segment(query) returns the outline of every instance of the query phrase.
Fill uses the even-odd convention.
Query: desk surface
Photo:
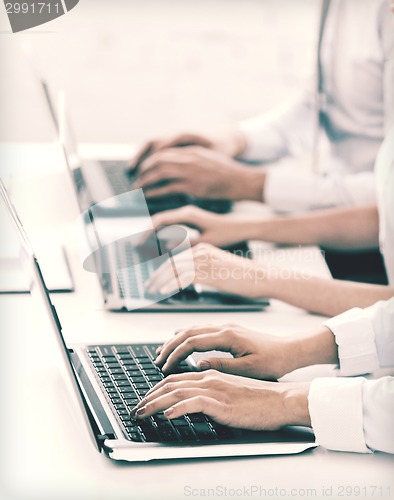
[[[139,499],[200,497],[209,496],[292,498],[354,497],[371,498],[388,498],[394,494],[393,457],[385,454],[362,455],[332,452],[319,448],[300,455],[179,461],[133,464],[112,462],[95,450],[84,428],[76,418],[62,379],[46,346],[45,333],[40,330],[31,298],[26,295],[2,295],[0,299],[2,342],[2,414],[3,442],[1,448],[1,488],[4,492],[3,498],[132,498]],[[64,237],[68,249],[76,285],[76,293],[52,295],[68,342],[126,341],[160,341],[166,339],[178,328],[199,323],[236,323],[280,335],[314,328],[321,323],[322,318],[274,300],[265,312],[241,313],[110,313],[102,310],[96,277],[83,271],[78,262],[72,227],[73,215],[67,217],[65,207],[58,202],[72,195],[64,191],[64,172],[59,168],[47,200],[49,204],[56,200],[55,208],[46,206],[49,222],[40,226],[40,231],[52,229],[49,237]],[[327,269],[317,252],[314,273],[326,275]],[[33,221],[32,206],[20,206],[23,200],[19,198],[17,208]],[[309,378],[308,369],[293,374],[293,378]],[[57,207],[61,221],[56,230],[52,226]],[[321,367],[319,375],[332,374],[332,367]]]

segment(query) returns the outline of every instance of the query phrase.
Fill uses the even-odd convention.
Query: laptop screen
[[[69,394],[73,400],[73,407],[78,410],[79,415],[85,422],[95,446],[100,449],[90,422],[88,409],[73,368],[68,350],[62,333],[61,326],[55,307],[52,303],[38,262],[30,242],[14,207],[11,202],[4,186],[0,178],[0,205],[1,219],[7,221],[6,230],[13,232],[3,236],[19,242],[19,258],[25,274],[28,286],[34,305],[34,309],[38,322],[37,326],[46,334],[47,343],[47,350],[51,355],[51,364],[56,365],[61,371],[64,379],[69,389]]]

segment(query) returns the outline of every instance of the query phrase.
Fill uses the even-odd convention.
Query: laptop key
[[[179,368],[186,371],[191,371],[191,369],[187,362],[183,361],[181,361],[178,365]]]
[[[151,359],[147,358],[142,358],[144,359],[138,359],[138,362],[139,366],[144,367],[146,367],[146,369],[153,368],[156,366]]]
[[[115,382],[118,387],[130,387],[131,389],[131,384],[127,378],[119,380],[117,380]]]
[[[180,427],[190,427],[189,423],[187,422],[185,418],[177,418],[175,419],[171,419],[171,423],[178,429]]]
[[[117,362],[117,358],[113,355],[106,355],[101,358],[107,363],[116,362]]]
[[[117,353],[119,354],[123,353],[121,354],[127,353],[125,354],[130,354],[130,353],[129,349],[127,345],[115,345],[114,348]]]
[[[144,370],[144,373],[147,375],[157,375],[155,374],[161,373],[159,369],[160,368],[148,368]]]
[[[123,361],[129,360],[131,361],[133,360],[133,356],[132,358],[131,354],[127,353],[118,353],[118,355],[122,362]]]
[[[131,346],[130,347],[132,352],[135,357],[142,356],[146,356],[145,350],[144,349],[142,345],[133,345]]]
[[[127,433],[127,436],[131,439],[129,440],[141,442],[142,441],[142,437],[139,433],[135,432],[129,432],[131,433]]]
[[[111,346],[98,346],[98,350],[103,357],[109,356],[113,356],[114,354],[111,348]]]
[[[125,393],[126,393],[136,396],[135,390],[130,386],[121,386],[123,387],[118,387],[120,394],[121,392],[123,396],[123,398]]]
[[[139,363],[146,362],[146,361],[151,362],[151,358],[147,355],[146,355],[144,351],[144,354],[138,355],[135,356],[135,357]]]
[[[154,359],[157,357],[156,349],[158,348],[160,344],[153,344],[151,345],[147,345],[146,347],[149,352]]]
[[[146,441],[158,441],[159,436],[156,427],[155,427],[150,419],[145,419],[147,420],[142,420],[138,422],[138,425],[145,437]]]
[[[112,381],[108,381],[106,382],[102,382],[104,387],[107,389],[114,388],[116,391],[114,383]]]
[[[150,387],[149,386],[146,382],[136,382],[138,383],[134,383],[133,386],[138,389],[148,389],[148,391]]]
[[[201,423],[199,422],[206,423],[207,421],[205,415],[202,413],[193,413],[187,415],[191,422],[194,423]]]
[[[134,380],[135,377],[139,377],[141,374],[142,373],[138,370],[126,370],[127,375]]]
[[[111,386],[105,387],[107,393],[112,394],[118,394],[117,390],[113,385]]]
[[[112,394],[111,396],[110,394],[110,398],[113,404],[122,404],[123,402],[123,400],[116,394]]]
[[[162,380],[163,380],[164,376],[158,374],[156,375],[150,375],[147,377],[149,382],[158,382]]]
[[[170,423],[161,422],[160,426],[158,428],[159,433],[162,440],[168,442],[179,441],[178,436],[176,432],[174,430]]]
[[[217,424],[213,426],[217,435],[219,439],[229,439],[234,437],[234,432],[232,429],[221,425]]]
[[[215,440],[217,436],[213,433],[211,429],[207,423],[201,423],[194,423],[193,426],[195,432],[200,440]]]
[[[128,431],[132,432],[133,431],[138,432],[138,428],[137,423],[133,420],[127,420],[129,421],[125,421],[123,425],[128,429]]]
[[[181,441],[195,441],[197,440],[196,436],[191,427],[187,426],[188,427],[177,427],[177,431],[180,437]]]
[[[125,402],[127,406],[129,409],[130,410],[139,403],[140,400],[137,398],[131,398],[129,399],[125,399]]]
[[[115,374],[123,374],[124,372],[124,371],[119,365],[116,367],[108,367],[108,372],[114,375]]]
[[[148,388],[143,388],[137,389],[137,391],[140,397],[143,398],[145,397],[149,390],[149,386]]]

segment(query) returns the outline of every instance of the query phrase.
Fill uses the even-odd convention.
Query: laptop
[[[72,129],[69,125],[64,103],[60,102],[59,113],[57,113],[47,82],[41,79],[41,84],[52,120],[59,134],[66,164],[70,175],[83,220],[84,232],[91,250],[95,254],[96,260],[94,271],[98,276],[103,295],[104,307],[113,311],[166,311],[170,312],[183,311],[261,311],[270,303],[266,297],[253,299],[192,285],[185,287],[180,286],[177,293],[165,296],[148,294],[144,283],[164,260],[158,257],[166,255],[166,249],[159,245],[156,237],[150,238],[150,250],[144,252],[138,251],[138,245],[134,244],[135,240],[135,226],[144,226],[144,220],[149,228],[153,228],[150,217],[152,210],[150,202],[146,200],[141,189],[126,192],[104,198],[101,202],[95,202],[96,194],[92,191],[95,187],[99,174],[85,168],[78,155]],[[228,248],[227,251],[251,258],[251,252],[246,241]],[[116,226],[122,232],[122,227],[129,227],[133,236],[110,238]],[[153,259],[145,257],[148,253],[153,253]],[[122,207],[122,218],[117,211],[119,207]],[[110,244],[107,243],[109,234]]]
[[[98,277],[103,296],[104,308],[113,311],[137,312],[156,311],[179,312],[228,311],[262,311],[269,303],[267,298],[252,299],[233,294],[222,292],[214,289],[191,284],[194,276],[187,276],[187,282],[179,271],[187,258],[190,270],[194,268],[193,257],[186,227],[173,225],[158,230],[154,228],[150,216],[143,217],[110,219],[97,217],[94,206],[85,211],[80,219],[81,237],[86,239],[86,249],[82,256],[81,265],[86,271],[95,273]],[[160,268],[176,283],[177,289],[166,294],[158,293],[152,294],[146,285],[147,280]],[[137,190],[127,195],[141,200],[132,202],[142,207],[144,202],[143,194]],[[147,207],[144,213],[149,213]]]
[[[246,431],[220,425],[201,413],[189,414],[170,422],[160,413],[152,417],[137,421],[130,418],[130,409],[143,397],[146,392],[163,378],[162,372],[153,363],[158,345],[149,343],[68,345],[63,335],[60,320],[52,303],[38,262],[27,236],[0,180],[1,205],[11,219],[21,243],[21,259],[27,274],[32,296],[36,301],[36,308],[48,326],[48,348],[55,345],[60,360],[58,364],[66,379],[78,418],[88,431],[96,448],[111,459],[137,462],[161,459],[171,459],[290,454],[299,453],[316,446],[312,430],[296,427],[289,427],[276,432]],[[192,362],[184,361],[177,367],[179,372],[192,370]]]
[[[127,160],[106,160],[102,159],[86,160],[81,160],[78,154],[78,146],[75,134],[68,114],[60,119],[55,107],[48,84],[43,78],[39,77],[51,118],[57,131],[63,126],[63,148],[69,164],[74,174],[74,180],[79,193],[83,192],[85,202],[92,204],[99,204],[104,200],[114,199],[114,203],[107,203],[101,207],[101,216],[117,217],[129,216],[131,211],[138,215],[138,207],[129,207],[127,199],[118,196],[133,189],[133,183],[135,179],[129,170]],[[232,202],[224,199],[198,199],[188,195],[179,193],[147,200],[151,215],[166,210],[178,208],[190,204],[218,213],[226,213],[231,211]]]

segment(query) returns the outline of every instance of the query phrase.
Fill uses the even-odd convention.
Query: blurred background
[[[316,44],[319,2],[315,0],[80,0],[79,5],[67,14],[49,23],[19,34],[12,34],[4,8],[0,7],[0,47],[1,67],[0,90],[0,142],[44,142],[53,139],[53,133],[41,93],[20,46],[30,47],[34,63],[56,89],[63,89],[66,94],[67,104],[78,141],[92,143],[118,143],[139,142],[149,137],[185,130],[215,129],[270,109],[302,87],[311,75]]]

